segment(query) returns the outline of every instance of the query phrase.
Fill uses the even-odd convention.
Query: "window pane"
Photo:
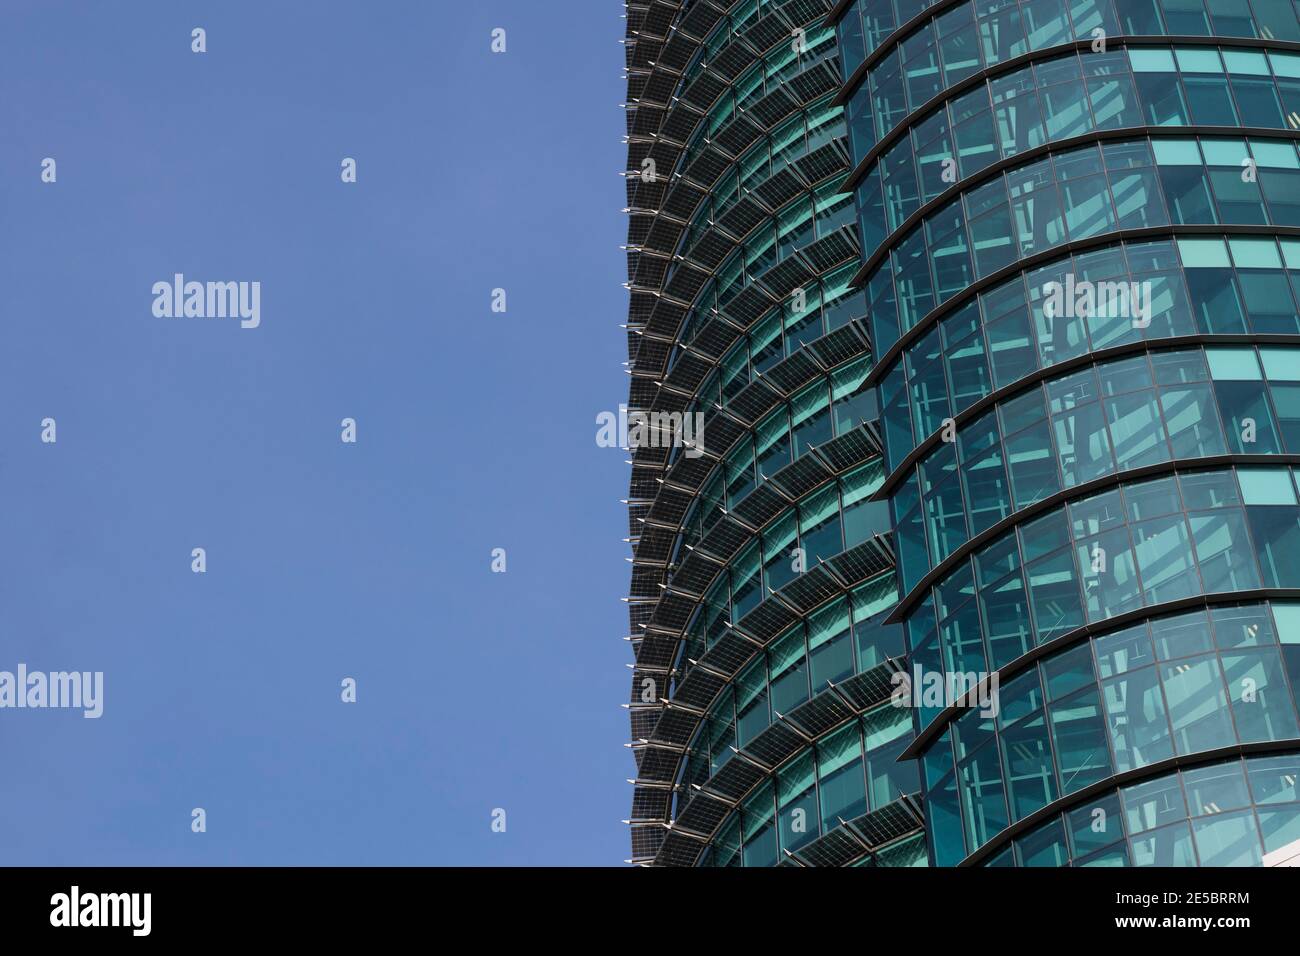
[[[1184,660],[1161,668],[1162,681],[1168,701],[1176,748],[1181,755],[1226,746],[1235,741],[1221,670],[1217,658],[1207,656]]]

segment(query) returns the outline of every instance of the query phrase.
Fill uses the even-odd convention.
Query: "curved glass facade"
[[[1273,853],[1300,839],[1300,756],[1289,754],[1215,763],[1163,775],[1141,783],[1116,789],[1050,818],[986,860],[985,866],[1081,866],[1090,867],[1259,866],[1268,853]]]
[[[1226,235],[1115,243],[1043,264],[957,303],[891,361],[881,378],[882,426],[888,461],[897,465],[921,442],[942,428],[944,420],[958,415],[996,390],[1007,388],[1039,371],[1093,352],[1148,340],[1183,336],[1259,334],[1300,336],[1300,239]],[[1059,316],[1049,311],[1044,290],[1053,282],[1063,286],[1069,277],[1126,294],[1135,284],[1148,290],[1146,323],[1135,323],[1119,308],[1087,308]]]
[[[915,586],[932,568],[973,538],[1017,511],[1072,488],[1115,474],[1162,463],[1228,455],[1300,455],[1300,347],[1229,346],[1155,351],[1099,363],[1050,379],[1001,402],[972,422],[954,430],[951,441],[942,441],[906,471],[891,492],[903,590]]]
[[[878,355],[887,352],[903,333],[923,323],[929,314],[973,284],[1055,248],[1125,230],[1150,230],[1173,226],[1224,225],[1300,227],[1300,156],[1294,139],[1197,137],[1150,138],[1110,142],[1062,151],[983,179],[925,218],[887,247],[888,253],[865,278],[873,343]]]
[[[1101,636],[1046,657],[1013,676],[1000,689],[997,717],[985,717],[979,709],[965,711],[927,750],[924,762],[927,788],[926,808],[938,864],[954,864],[994,840],[1008,827],[1111,776],[1171,759],[1248,743],[1300,741],[1300,715],[1296,712],[1300,677],[1300,603],[1220,606],[1159,618]]]
[[[882,504],[868,499],[879,488],[883,477],[879,461],[863,466],[822,487],[782,511],[759,532],[722,569],[705,597],[705,605],[687,632],[688,638],[704,638],[706,649],[726,630],[727,622],[737,620],[753,609],[769,591],[779,588],[796,578],[795,562],[797,557],[808,567],[866,541],[884,517]]]
[[[797,302],[791,301],[776,306],[755,322],[749,331],[723,357],[716,372],[712,372],[699,389],[698,404],[708,407],[733,399],[746,387],[784,359],[792,356],[806,345],[864,315],[864,293],[849,287],[856,265],[850,265],[829,274],[825,279],[802,286],[803,294]]]
[[[749,498],[767,479],[801,457],[805,452],[836,437],[846,436],[874,414],[874,391],[866,387],[865,379],[870,367],[869,356],[844,364],[837,372],[806,387],[761,420],[748,434],[743,433],[701,484],[681,523],[672,548],[674,558],[681,559],[713,529],[727,512]],[[843,476],[841,488],[848,524],[869,535],[877,520],[866,517],[867,500],[883,483],[883,464],[877,457],[868,470],[864,468]],[[850,534],[854,544],[864,539],[858,534]],[[676,461],[680,450],[676,448],[669,461]]]
[[[1095,132],[1147,126],[1249,127],[1285,130],[1293,127],[1287,117],[1300,110],[1300,54],[1199,46],[1166,48],[1132,47],[1101,53],[1073,53],[1030,64],[994,78],[952,100],[918,120],[908,119],[906,134],[891,143],[865,171],[857,188],[865,249],[868,257],[920,207],[938,198],[953,185],[998,162],[1043,145]],[[1245,154],[1238,152],[1232,164],[1239,168]]]
[[[715,773],[731,755],[730,746],[745,747],[783,714],[787,714],[832,683],[838,683],[904,653],[901,628],[880,626],[881,615],[896,603],[897,587],[892,575],[885,574],[828,603],[812,615],[787,629],[742,669],[737,678],[709,707],[707,737],[712,742],[707,751]],[[910,718],[906,722],[910,732],[912,725]]]
[[[953,30],[937,40],[930,29],[912,35],[872,68],[867,79],[849,101],[848,118],[855,151],[862,156],[904,124],[931,125],[930,141],[937,127],[950,122],[963,177],[996,160],[999,145],[1004,156],[1041,142],[1087,131],[1089,105],[1097,128],[1130,125],[1139,113],[1150,124],[1195,122],[1204,125],[1280,126],[1283,119],[1278,104],[1295,100],[1294,67],[1287,54],[1276,54],[1272,65],[1256,53],[1207,46],[1179,47],[1173,51],[1142,47],[1066,56],[1002,73],[993,68],[1009,58],[1075,41],[1093,42],[1093,31],[1102,28],[1111,39],[1118,34],[1098,16],[1072,31],[1062,10],[1055,30],[1032,31],[1029,43],[1008,33],[998,33],[996,47],[964,43],[960,53],[952,42],[966,39],[970,6],[950,11],[939,19],[940,29]],[[997,76],[918,120],[911,116],[948,89],[986,69]],[[991,101],[1006,136],[995,136],[988,116]],[[1011,126],[1001,122],[1021,110],[1029,112],[1028,124]],[[1055,85],[1072,81],[1088,87],[1070,95]],[[1269,65],[1280,72],[1280,88],[1264,79],[1273,75]],[[900,67],[903,51],[910,51],[908,68]],[[954,59],[937,55],[947,45]],[[993,53],[994,59],[981,63],[983,52]]]
[[[864,411],[870,407],[870,397],[863,386],[871,365],[870,357],[866,356],[843,364],[833,373],[804,387],[780,408],[766,414],[754,428],[755,439],[745,446],[726,451],[728,486],[745,489],[728,493],[728,501],[734,504],[751,488],[777,471],[811,444],[820,444],[850,431],[864,420]],[[715,392],[701,394],[688,408],[692,411],[704,411],[724,404],[724,399]],[[736,354],[743,364],[744,342]],[[753,471],[757,454],[758,470]]]
[[[700,252],[698,243],[713,223],[731,211],[744,195],[760,187],[799,159],[844,136],[846,131],[843,110],[825,99],[781,122],[771,134],[762,137],[732,162],[719,178],[718,183],[696,210],[675,251],[689,258],[697,258]]]
[[[640,170],[646,157],[671,174],[657,183],[629,176],[630,409],[702,413],[719,431],[702,439],[707,457],[692,457],[682,448],[634,448],[632,454],[630,636],[636,653],[630,709],[637,768],[632,815],[633,862],[673,865],[776,865],[830,835],[845,821],[897,806],[915,824],[845,862],[852,865],[915,865],[928,859],[919,826],[919,771],[915,760],[897,760],[914,736],[910,714],[882,704],[881,676],[903,652],[902,628],[881,623],[898,599],[888,546],[875,538],[888,527],[888,504],[873,499],[886,476],[870,423],[876,416],[863,289],[851,286],[858,265],[856,202],[846,186],[848,147],[843,108],[834,97],[839,65],[829,0],[744,0],[729,4],[686,4],[665,24],[659,4],[650,30],[645,6],[629,4],[629,170]],[[794,747],[786,722],[802,715],[805,722]],[[770,762],[770,772],[749,776],[756,759]]]
[[[805,28],[803,50],[796,50],[793,42],[781,43],[730,81],[713,101],[682,156],[681,168],[689,166],[696,157],[701,143],[720,130],[731,120],[751,108],[767,94],[784,87],[798,73],[821,62],[834,62],[837,69],[835,34],[831,28]],[[745,32],[757,22],[745,17],[742,26],[733,21],[733,27],[726,33],[718,29],[706,44],[697,63],[698,70],[705,70],[710,60],[709,47],[722,54],[737,43],[746,44]],[[688,87],[699,74],[688,69],[683,85]],[[769,2],[762,5],[772,9],[781,5]],[[757,7],[757,1],[749,6]]]
[[[704,866],[776,866],[784,851],[796,852],[846,821],[887,805],[902,795],[916,791],[918,778],[915,761],[899,761],[898,756],[912,736],[905,712],[885,704],[825,736],[787,762],[760,786],[720,828]],[[893,866],[925,865],[924,844],[915,840],[884,853],[876,865]]]
[[[726,501],[734,505],[758,485],[816,445],[823,444],[835,436],[846,434],[861,421],[861,395],[859,388],[867,370],[862,363],[852,363],[843,369],[843,377],[836,380],[818,382],[800,392],[790,404],[769,414],[755,428],[754,437],[744,439],[727,454],[725,461]]]
[[[853,199],[842,193],[842,180],[833,180],[814,191],[779,208],[776,212],[753,223],[747,222],[746,240],[718,267],[716,279],[703,293],[703,300],[695,305],[697,315],[725,309],[743,290],[748,283],[760,278],[770,269],[816,239],[825,237],[854,221]]]
[[[971,73],[1035,50],[1079,40],[1094,40],[1093,30],[1102,29],[1107,36],[1186,36],[1263,37],[1294,41],[1300,40],[1300,19],[1293,5],[1285,0],[1145,0],[1135,3],[1100,0],[1006,0],[959,4],[932,15],[905,32],[899,31],[939,0],[855,0],[842,16],[839,26],[843,72],[846,83],[856,75],[867,58],[883,45],[889,48],[870,69],[870,78],[858,81],[874,90],[899,85],[905,88],[912,109],[924,102],[924,92],[939,83],[935,91],[956,84]]]
[[[1291,468],[1244,468],[1189,471],[1130,483],[1072,501],[1024,522],[952,564],[946,573],[918,594],[904,617],[910,651],[925,668],[945,672],[990,672],[1007,667],[1034,648],[1078,630],[1135,611],[1193,597],[1259,589],[1300,589],[1300,505]],[[922,708],[920,722],[923,727],[939,711]]]
[[[630,492],[633,794],[632,862],[663,865],[1253,865],[1300,836],[1300,708],[1300,57],[1297,6],[1284,0],[942,0],[743,0],[737,3],[629,4],[629,171],[649,158],[672,175],[661,183],[629,178],[629,404],[634,410],[704,412],[721,432],[707,459],[670,449],[633,448]],[[989,707],[958,694],[889,696],[891,679],[968,676]]]
[[[860,0],[837,9],[842,75],[863,259],[854,281],[865,293],[883,456],[900,602],[883,623],[903,625],[908,676],[935,691],[910,698],[917,737],[902,757],[920,759],[929,859],[933,865],[1260,865],[1267,853],[1300,836],[1295,791],[1279,798],[1261,774],[1300,758],[1300,494],[1294,469],[1300,458],[1300,68],[1297,7],[1268,0],[996,0],[990,3]],[[1142,795],[1173,786],[1156,821]],[[1224,800],[1209,811],[1202,790],[1222,784]],[[1089,828],[1105,800],[1112,829]]]

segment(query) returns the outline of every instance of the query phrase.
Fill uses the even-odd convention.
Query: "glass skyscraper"
[[[1300,830],[1300,22],[1293,0],[744,0],[650,1],[627,5],[630,409],[705,417],[699,442],[633,442],[630,492],[633,800],[632,861],[662,865],[1068,866],[1263,865],[1295,856]]]

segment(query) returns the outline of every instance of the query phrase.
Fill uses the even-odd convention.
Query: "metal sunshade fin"
[[[819,452],[841,473],[872,458],[880,457],[880,449],[863,426],[859,426],[851,431],[819,447]]]
[[[727,682],[724,678],[697,667],[686,678],[677,689],[672,698],[674,702],[680,702],[700,710],[706,709]]]
[[[808,346],[826,367],[835,367],[857,358],[869,352],[869,345],[854,326],[850,324],[835,330],[815,341]]]
[[[762,283],[773,297],[779,299],[787,298],[796,288],[803,287],[816,279],[816,275],[805,262],[795,255],[789,255],[755,279]]]
[[[805,454],[790,464],[785,466],[769,477],[769,481],[776,483],[783,492],[793,500],[799,500],[834,476],[833,472],[814,455]]]
[[[703,835],[707,837],[712,834],[734,808],[731,804],[720,799],[705,791],[698,791],[677,818],[674,825],[684,830]]]
[[[785,601],[806,614],[811,612],[833,598],[843,593],[843,589],[833,576],[820,565],[814,565],[781,589],[780,594]]]
[[[747,420],[756,422],[783,399],[783,395],[777,392],[761,378],[752,382],[731,399],[729,406]]]
[[[822,368],[813,358],[806,348],[802,348],[764,373],[764,377],[778,386],[784,393],[788,395],[823,374]]]
[[[734,38],[731,42],[709,61],[709,69],[724,78],[730,86],[739,75],[751,64],[761,56],[760,52],[750,45],[743,35]]]
[[[855,819],[849,824],[873,850],[903,837],[920,831],[924,824],[923,816],[917,812],[915,798],[910,795],[904,795],[894,801]]]
[[[860,712],[866,712],[889,701],[895,687],[893,677],[901,665],[898,659],[890,659],[864,672],[855,675],[836,685],[839,692]]]
[[[775,768],[808,744],[807,739],[785,722],[778,720],[763,731],[744,748],[743,752],[752,756],[770,767]]]
[[[701,663],[727,675],[733,679],[742,667],[746,665],[761,649],[752,642],[742,637],[733,629],[728,629],[712,648],[705,655]]]
[[[748,107],[748,112],[756,116],[767,129],[771,129],[799,108],[801,102],[787,90],[785,86],[779,86]]]
[[[713,137],[713,141],[730,154],[737,157],[767,132],[766,126],[749,119],[747,114],[742,113],[734,118]]]
[[[732,756],[704,786],[704,789],[734,803],[740,800],[756,785],[763,780],[766,775],[763,769],[736,756]]]
[[[843,867],[861,858],[867,851],[860,841],[843,826],[838,826],[827,833],[796,851],[796,855],[809,865],[819,867]]]
[[[815,694],[810,700],[794,709],[785,717],[811,738],[819,738],[838,726],[856,716],[857,712],[829,686]]]
[[[739,518],[752,526],[761,528],[792,503],[784,496],[766,482],[757,486],[740,502],[731,511]]]
[[[835,176],[848,173],[850,160],[845,137],[837,137],[824,145],[792,162],[803,178],[813,184],[818,184]]]
[[[778,600],[769,598],[748,613],[739,623],[745,631],[766,644],[776,637],[792,624],[799,620],[789,608]]]

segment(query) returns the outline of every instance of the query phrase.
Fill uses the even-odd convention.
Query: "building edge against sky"
[[[1294,5],[1276,0],[1009,0],[1005,2],[657,0],[627,5],[630,409],[703,419],[696,442],[634,441],[629,499],[631,688],[632,862],[662,865],[1283,865],[1300,833],[1300,449],[1300,26]],[[894,706],[900,678],[965,675],[995,707],[916,696],[914,706]]]

